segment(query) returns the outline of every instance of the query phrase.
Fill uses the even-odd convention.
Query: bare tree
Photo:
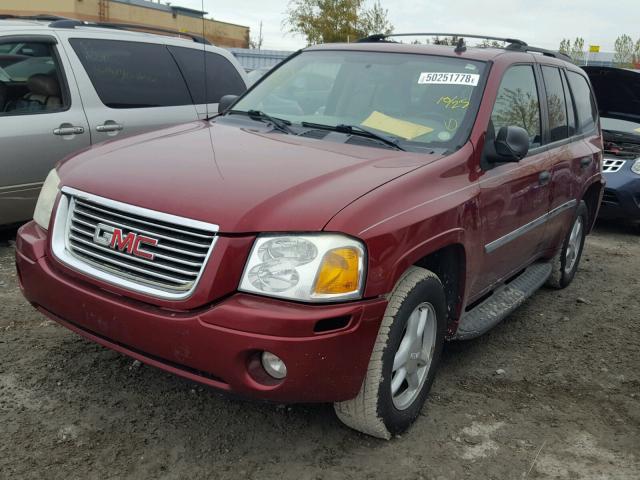
[[[259,32],[257,37],[252,37],[249,42],[249,48],[254,49],[260,50],[263,44],[263,40],[262,28],[263,24],[261,20],[259,27]]]
[[[371,9],[366,9],[364,0],[290,0],[287,16],[283,22],[283,26],[293,33],[298,33],[305,36],[308,44],[352,41],[365,36],[376,33],[391,33],[393,27],[387,18],[388,11],[376,0]]]
[[[568,55],[572,54],[571,53],[571,43],[570,39],[562,39],[559,46],[558,50],[559,52]]]
[[[615,51],[614,62],[620,66],[628,66],[633,62],[634,45],[633,41],[631,37],[625,34],[623,34],[616,39],[614,47]]]
[[[574,41],[570,52],[570,56],[574,63],[578,64],[583,62],[585,57],[584,46],[584,39],[578,36]]]

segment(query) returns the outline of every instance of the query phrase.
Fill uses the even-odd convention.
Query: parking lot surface
[[[13,259],[13,232],[0,233],[0,477],[41,479],[178,478],[327,479],[395,478],[400,479],[510,479],[533,478],[637,480],[640,476],[640,239],[631,228],[602,224],[588,240],[581,266],[573,285],[560,292],[542,290],[499,326],[478,340],[448,344],[430,397],[419,420],[404,436],[385,442],[351,431],[338,422],[330,405],[279,405],[236,399],[151,368],[89,342],[46,319],[24,300],[18,288]]]

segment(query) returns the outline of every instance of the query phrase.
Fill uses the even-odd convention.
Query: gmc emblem
[[[122,229],[101,223],[98,223],[94,231],[93,240],[96,244],[133,255],[151,261],[154,259],[154,254],[150,252],[141,249],[140,246],[145,245],[156,246],[159,240],[131,232],[124,234]]]

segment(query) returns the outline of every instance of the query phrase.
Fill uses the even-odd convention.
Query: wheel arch
[[[453,243],[428,254],[418,260],[414,265],[429,270],[438,276],[444,288],[447,305],[447,335],[454,334],[460,317],[463,302],[466,274],[466,252],[464,246],[460,243]]]
[[[462,229],[457,228],[441,234],[425,242],[406,252],[404,256],[396,263],[392,274],[388,278],[387,292],[391,292],[404,273],[414,265],[431,271],[438,276],[444,287],[447,300],[447,308],[448,316],[447,323],[448,335],[454,333],[460,316],[465,295],[467,271],[468,250],[465,245],[464,238],[464,233]]]
[[[602,182],[598,181],[595,181],[587,187],[582,196],[582,200],[584,200],[589,211],[589,224],[587,229],[587,233],[591,232],[595,224],[603,192],[604,192],[604,186]]]

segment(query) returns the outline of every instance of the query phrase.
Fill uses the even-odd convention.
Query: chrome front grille
[[[622,168],[625,163],[625,160],[616,159],[608,158],[603,159],[603,173],[613,173],[618,172]]]
[[[77,270],[119,286],[155,296],[172,299],[186,298],[194,289],[217,239],[218,226],[129,205],[89,194],[65,187],[55,220],[53,240],[54,254],[65,263]]]

